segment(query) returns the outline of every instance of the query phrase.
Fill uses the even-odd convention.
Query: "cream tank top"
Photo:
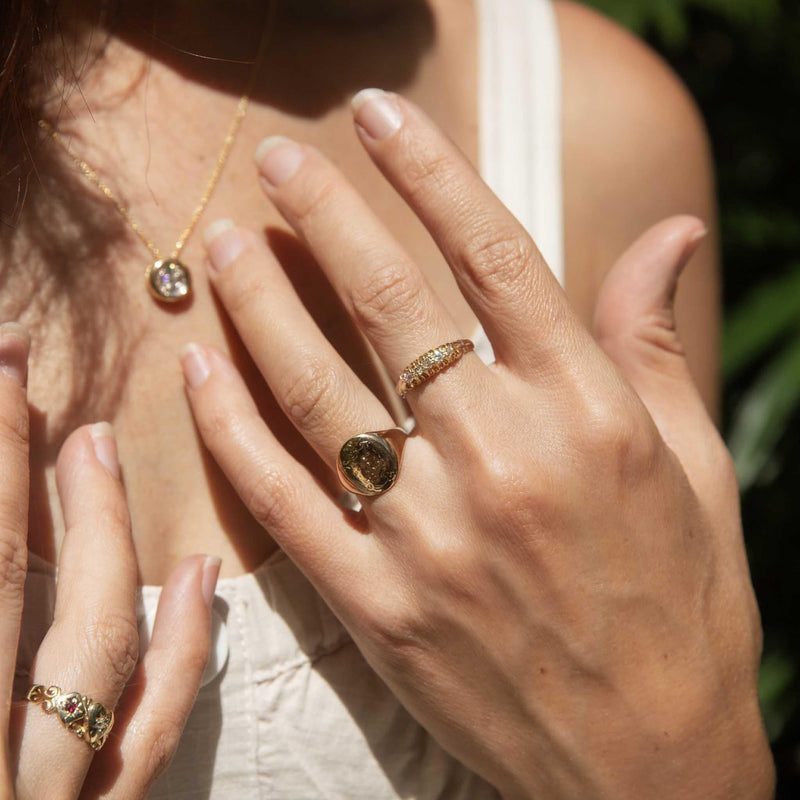
[[[479,800],[500,798],[497,791],[446,753],[406,711],[363,659],[344,628],[294,564],[279,550],[253,573],[219,581],[213,608],[213,649],[204,682],[173,762],[153,788],[150,798],[213,800],[387,800],[399,798]],[[532,234],[554,272],[563,284],[563,249],[559,48],[556,22],[550,0],[477,0],[479,31],[480,170],[488,183]],[[24,695],[34,655],[53,618],[55,568],[31,555],[16,679],[16,696]],[[141,591],[140,616],[143,649],[145,650],[161,587],[144,586]],[[492,361],[491,346],[480,328],[474,335],[477,353],[487,362]]]

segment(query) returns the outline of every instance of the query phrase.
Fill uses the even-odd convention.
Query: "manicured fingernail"
[[[398,104],[394,98],[382,90],[373,88],[362,90],[354,96],[351,102],[355,122],[373,138],[377,140],[383,140],[389,138],[403,125],[403,114]]]
[[[117,445],[112,426],[107,422],[100,422],[91,426],[90,433],[96,457],[112,476],[119,480],[120,474]]]
[[[205,229],[203,237],[210,263],[215,270],[221,271],[235,261],[244,249],[244,240],[231,219],[219,219],[212,223]]]
[[[693,233],[689,240],[688,245],[695,245],[697,244],[707,237],[709,232],[707,227],[702,227]]]
[[[17,381],[22,386],[26,385],[27,375],[27,362],[30,346],[30,338],[26,329],[17,322],[8,322],[0,325],[0,371]]]
[[[686,242],[682,258],[684,262],[690,259],[708,235],[709,230],[704,226],[695,231]]]
[[[297,143],[283,136],[271,136],[261,141],[255,152],[255,160],[263,177],[273,186],[277,187],[289,181],[297,172],[304,158],[303,150]]]
[[[191,389],[196,389],[203,385],[209,376],[211,371],[210,364],[206,352],[198,345],[194,343],[188,343],[183,349],[181,356],[181,362],[186,382]]]
[[[221,558],[214,556],[207,556],[205,560],[203,568],[201,588],[203,597],[208,607],[211,607],[215,594],[215,590],[219,574],[221,563]]]

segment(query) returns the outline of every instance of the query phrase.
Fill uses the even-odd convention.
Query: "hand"
[[[0,727],[5,743],[0,760],[0,795],[4,798],[118,798],[128,800],[145,797],[152,782],[171,760],[198,689],[210,645],[210,604],[219,567],[217,560],[195,555],[177,566],[163,589],[150,647],[137,668],[139,642],[136,612],[137,567],[115,444],[109,425],[82,426],[65,441],[59,456],[56,475],[66,527],[59,567],[54,620],[37,653],[29,682],[86,695],[117,715],[104,747],[96,752],[62,725],[56,713],[49,714],[24,699],[11,703],[26,576],[28,515],[28,415],[25,386],[29,340],[22,327],[12,323],[0,327],[0,698]]]
[[[183,359],[189,398],[203,439],[257,519],[312,581],[371,664],[414,716],[442,745],[510,798],[755,798],[769,795],[773,771],[754,692],[761,633],[743,549],[735,478],[728,456],[691,383],[669,316],[669,291],[700,230],[698,221],[680,217],[653,230],[621,261],[608,281],[598,312],[599,336],[618,367],[577,319],[530,237],[483,183],[465,159],[416,107],[400,97],[373,93],[355,102],[358,135],[366,150],[432,234],[494,346],[497,363],[487,367],[472,353],[408,396],[418,427],[407,443],[399,481],[386,495],[365,499],[362,514],[345,513],[266,428],[233,365],[214,347],[189,346]],[[346,307],[393,376],[424,351],[462,335],[417,268],[340,173],[312,147],[274,139],[261,147],[257,158],[265,191],[319,262]],[[264,378],[288,417],[332,469],[341,444],[357,432],[387,429],[395,422],[320,333],[262,240],[248,231],[220,224],[208,245],[213,285]]]

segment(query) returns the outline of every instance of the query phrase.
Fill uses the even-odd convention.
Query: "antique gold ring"
[[[105,743],[114,723],[115,717],[113,711],[108,711],[102,704],[76,692],[62,693],[60,688],[56,686],[45,687],[37,684],[30,687],[27,694],[27,700],[40,705],[47,714],[56,714],[66,728],[83,740],[95,751],[100,750]]]
[[[337,462],[337,474],[344,488],[353,493],[364,496],[373,496],[385,493],[395,485],[398,477],[407,434],[400,427],[387,430],[361,433],[347,440],[340,450]]]
[[[468,339],[462,339],[441,345],[428,351],[413,361],[404,369],[396,386],[397,392],[402,399],[411,390],[426,382],[434,376],[456,362],[465,354],[474,350],[474,343]]]

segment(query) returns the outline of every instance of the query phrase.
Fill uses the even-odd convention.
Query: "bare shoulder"
[[[571,0],[555,1],[561,43],[563,80],[563,128],[567,285],[571,299],[585,320],[590,320],[601,279],[623,251],[647,228],[669,215],[689,213],[704,219],[713,232],[716,222],[713,170],[706,127],[694,99],[670,67],[646,44],[598,12]],[[718,256],[713,234],[683,275],[677,306],[678,318],[692,369],[710,406],[716,405],[716,371],[719,303]]]

